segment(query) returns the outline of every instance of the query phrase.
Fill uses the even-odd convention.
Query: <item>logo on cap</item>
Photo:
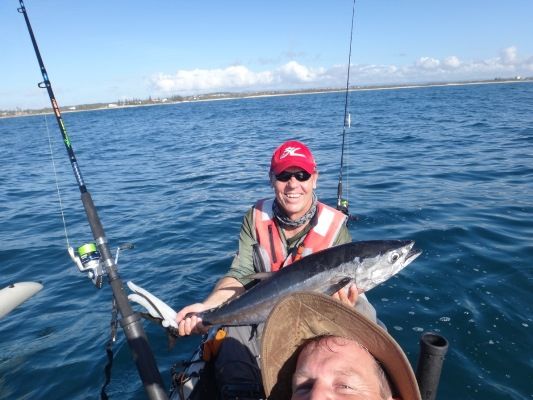
[[[297,153],[298,149],[299,150],[301,149],[298,147],[287,147],[284,151],[282,155],[281,154],[280,159],[282,159],[288,156],[301,157],[306,158],[306,156],[302,154]]]

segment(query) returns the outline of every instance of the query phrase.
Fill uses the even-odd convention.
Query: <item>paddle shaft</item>
[[[92,233],[99,250],[118,309],[122,317],[120,322],[135,360],[140,377],[150,399],[162,400],[168,398],[163,382],[141,321],[139,315],[134,312],[129,302],[106,239],[103,227],[92,199],[83,180],[70,139],[68,135],[43,62],[23,1],[19,0],[20,4],[18,11],[24,15],[26,23],[44,81],[37,86],[47,89],[51,103],[81,194],[81,198]]]

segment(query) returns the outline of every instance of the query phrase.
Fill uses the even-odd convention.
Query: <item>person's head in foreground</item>
[[[328,296],[312,293],[295,293],[284,298],[275,306],[266,322],[263,334],[261,351],[263,384],[267,397],[272,400],[305,399],[377,399],[419,400],[420,396],[416,379],[410,364],[401,348],[386,331],[351,308]]]

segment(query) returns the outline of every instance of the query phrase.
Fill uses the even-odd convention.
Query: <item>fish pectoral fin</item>
[[[325,294],[330,295],[332,295],[337,292],[348,284],[353,280],[349,277],[345,277],[340,280],[341,281],[334,282],[326,289]]]
[[[245,276],[244,279],[257,280],[263,280],[268,279],[273,276],[274,272],[259,272],[261,273],[256,273]]]

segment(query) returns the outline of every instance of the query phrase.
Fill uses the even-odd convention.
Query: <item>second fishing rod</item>
[[[341,153],[337,192],[337,210],[341,211],[347,215],[349,219],[355,219],[350,215],[349,208],[349,203],[348,199],[343,197],[343,176],[344,160],[346,137],[346,128],[350,126],[350,115],[348,111],[348,99],[349,91],[350,73],[351,61],[352,47],[355,13],[355,0],[353,0],[351,23],[350,38],[346,85],[345,94],[344,116],[342,136]]]
[[[124,286],[118,274],[116,264],[111,253],[105,233],[92,198],[83,179],[70,139],[68,135],[45,67],[36,41],[23,0],[19,0],[20,6],[18,10],[24,17],[40,68],[43,80],[38,86],[47,90],[51,103],[70,161],[81,194],[81,198],[96,246],[89,244],[81,247],[79,251],[79,257],[73,255],[70,248],[71,257],[76,258],[78,267],[82,271],[87,272],[97,287],[101,287],[103,283],[103,277],[99,270],[103,266],[109,281],[118,310],[122,318],[120,322],[133,355],[140,376],[146,391],[150,399],[162,400],[168,398],[164,385],[139,315],[133,311],[126,294],[124,290]],[[99,260],[95,260],[95,255],[99,253]]]

